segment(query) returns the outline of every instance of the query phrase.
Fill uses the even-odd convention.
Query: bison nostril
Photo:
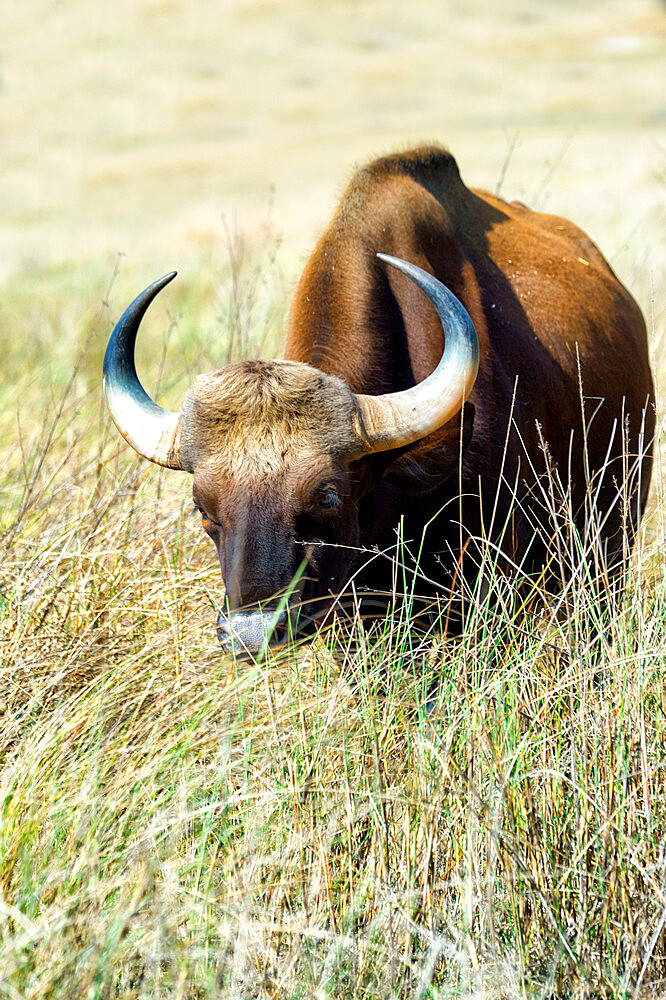
[[[264,647],[278,645],[285,641],[287,614],[285,610],[278,612],[268,609],[249,611],[235,611],[228,614],[219,611],[217,622],[217,634],[219,642],[225,651],[240,653],[258,653]]]
[[[288,634],[287,629],[283,626],[276,626],[271,636],[271,645],[279,646],[284,644],[287,640]]]

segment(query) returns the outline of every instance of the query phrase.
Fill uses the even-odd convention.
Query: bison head
[[[152,284],[129,306],[112,333],[104,360],[104,385],[108,405],[118,430],[139,454],[160,465],[193,473],[193,501],[201,513],[203,529],[216,544],[225,587],[225,609],[218,616],[218,636],[224,649],[258,652],[266,642],[280,643],[289,632],[304,631],[325,614],[349,577],[359,541],[358,502],[366,486],[365,459],[373,453],[403,447],[439,428],[457,413],[473,385],[478,367],[478,342],[472,321],[457,298],[430,274],[407,262],[379,254],[381,258],[404,272],[424,291],[437,310],[446,333],[446,348],[438,367],[426,380],[407,390],[378,396],[355,395],[343,381],[304,363],[284,361],[247,361],[228,365],[220,371],[200,376],[188,391],[180,413],[166,411],[151,400],[139,382],[134,365],[134,347],[140,322],[153,297],[174,277],[173,273]]]

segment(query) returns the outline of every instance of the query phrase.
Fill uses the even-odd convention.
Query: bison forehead
[[[238,459],[226,451],[201,463],[195,471],[193,489],[196,503],[202,506],[213,520],[223,524],[227,530],[231,528],[246,530],[251,525],[251,530],[289,531],[295,516],[310,507],[317,489],[323,483],[344,483],[346,474],[331,461],[311,453],[286,455],[284,461],[273,464],[266,454],[252,455],[246,453]]]
[[[292,435],[290,439],[278,433],[273,435],[255,430],[243,436],[233,436],[201,455],[195,469],[195,478],[197,473],[219,482],[225,482],[253,495],[265,492],[284,491],[287,485],[294,477],[299,478],[311,469],[319,469],[323,464],[324,452],[313,448],[310,440],[302,435]]]
[[[224,370],[200,376],[188,391],[183,405],[181,455],[191,470],[211,459],[234,468],[274,471],[288,463],[290,454],[306,451],[338,455],[352,452],[359,447],[354,428],[355,399],[345,383],[306,364],[282,361],[246,361],[226,366]]]

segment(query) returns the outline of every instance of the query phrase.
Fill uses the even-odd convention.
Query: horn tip
[[[422,269],[406,260],[387,254],[380,252],[376,253],[377,258],[409,276],[414,280],[417,274],[422,273]]]

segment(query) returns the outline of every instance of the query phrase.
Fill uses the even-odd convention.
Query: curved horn
[[[443,284],[426,271],[404,260],[380,253],[379,258],[407,275],[424,292],[435,308],[444,328],[446,340],[444,353],[435,370],[422,382],[407,390],[378,396],[356,395],[367,452],[383,451],[407,445],[438,429],[457,413],[470,393],[477,375],[479,360],[478,338],[471,318],[456,296]]]
[[[105,396],[114,422],[120,433],[140,455],[159,465],[180,470],[180,414],[163,408],[156,404],[145,391],[137,376],[134,358],[135,343],[140,323],[153,298],[176,276],[176,272],[171,272],[145,289],[124,312],[112,333],[104,356],[103,377]]]

